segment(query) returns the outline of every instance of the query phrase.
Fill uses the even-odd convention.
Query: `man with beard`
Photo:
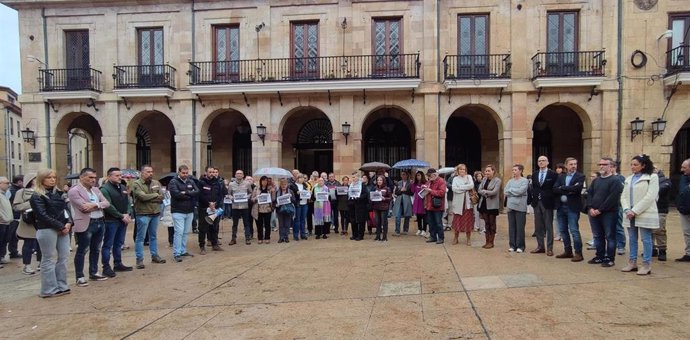
[[[215,211],[218,208],[222,208],[224,196],[227,194],[224,184],[219,178],[219,170],[212,166],[206,166],[206,176],[199,180],[200,188],[198,211],[199,232],[198,237],[201,255],[205,255],[206,251],[205,246],[207,237],[214,251],[222,251],[218,241],[218,236],[220,217],[214,219],[212,224],[208,223],[205,218],[208,214],[207,210]]]

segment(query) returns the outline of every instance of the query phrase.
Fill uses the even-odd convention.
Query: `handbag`
[[[441,208],[442,204],[442,199],[439,197],[432,197],[431,201],[432,205],[432,208]]]
[[[294,205],[292,204],[294,203],[290,203],[286,204],[279,206],[278,211],[279,213],[284,214],[291,215],[295,214],[296,210]]]
[[[35,224],[35,214],[34,214],[32,209],[28,209],[21,213],[21,218],[24,223],[31,224],[31,225]]]
[[[469,195],[470,201],[473,206],[478,204],[479,200],[479,197],[477,192],[475,189],[471,189],[469,193]]]

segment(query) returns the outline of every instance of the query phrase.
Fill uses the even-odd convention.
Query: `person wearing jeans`
[[[588,190],[586,209],[588,214],[596,249],[596,254],[594,258],[588,261],[589,264],[600,264],[604,267],[612,267],[615,263],[616,248],[617,244],[616,233],[616,223],[620,202],[621,193],[623,189],[623,185],[617,177],[611,171],[614,160],[610,158],[602,158],[599,162],[599,177],[592,182]]]
[[[301,198],[300,193],[304,191],[308,191],[308,187],[305,183],[306,175],[299,175],[295,184],[297,200],[299,198],[299,202],[296,206],[296,210],[293,228],[293,239],[296,241],[301,240],[299,239],[305,240],[308,238],[306,233],[305,226],[308,210],[308,198]]]
[[[77,249],[74,260],[75,270],[77,285],[83,287],[88,285],[88,281],[85,279],[83,271],[85,256],[88,249],[89,254],[89,279],[96,281],[102,281],[108,278],[97,273],[100,249],[103,239],[105,228],[104,209],[110,207],[110,202],[103,196],[102,192],[95,187],[97,176],[95,170],[89,168],[85,168],[80,171],[79,182],[69,190],[68,195],[73,214],[74,227],[73,229],[77,242]]]
[[[621,199],[621,205],[624,210],[625,217],[623,222],[625,226],[629,228],[629,261],[627,266],[620,270],[624,272],[631,272],[637,269],[637,275],[646,275],[651,274],[651,264],[653,243],[652,238],[652,230],[659,228],[659,219],[656,201],[659,191],[659,178],[653,171],[654,165],[648,155],[635,155],[629,163],[633,174],[626,179]],[[643,247],[643,262],[639,269],[637,265],[638,247],[638,232],[641,236]]]
[[[110,207],[105,209],[105,227],[104,240],[102,250],[102,257],[103,275],[110,277],[116,277],[116,271],[131,271],[132,267],[123,265],[121,253],[124,242],[127,226],[131,220],[130,213],[130,207],[127,188],[121,181],[121,169],[113,167],[107,170],[107,179],[100,189],[104,196],[110,203]],[[114,259],[114,267],[110,266],[111,251]]]
[[[187,251],[186,247],[187,243],[187,236],[191,230],[195,207],[194,204],[195,199],[199,194],[199,190],[195,183],[189,176],[189,168],[185,165],[178,166],[178,176],[172,179],[168,185],[168,190],[171,196],[171,210],[175,232],[173,243],[173,255],[175,262],[182,262],[182,256],[186,256],[193,257]]]
[[[132,190],[134,201],[134,206],[136,225],[135,245],[136,265],[137,269],[144,269],[143,259],[144,241],[148,234],[149,240],[149,249],[153,263],[163,263],[167,262],[158,255],[157,230],[160,218],[160,207],[164,197],[161,185],[158,181],[153,179],[153,168],[149,165],[142,165],[140,173],[140,178],[132,183]]]
[[[583,260],[582,251],[582,242],[579,230],[579,218],[582,207],[582,191],[585,179],[585,175],[577,171],[578,160],[574,158],[570,157],[565,160],[567,172],[559,176],[553,189],[556,197],[556,201],[559,230],[564,246],[564,252],[556,256],[556,258],[570,258],[572,262],[579,262]]]

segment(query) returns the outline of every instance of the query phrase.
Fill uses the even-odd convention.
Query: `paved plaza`
[[[445,245],[427,244],[418,236],[389,237],[389,242],[372,242],[373,235],[360,242],[351,241],[345,236],[333,235],[327,240],[313,240],[277,244],[277,232],[270,245],[228,245],[230,224],[223,221],[224,252],[212,252],[174,263],[165,239],[160,240],[161,255],[169,261],[165,264],[152,264],[146,254],[146,269],[118,274],[116,278],[82,288],[74,285],[73,262],[69,262],[71,295],[49,299],[38,298],[39,275],[28,276],[21,274],[21,261],[14,260],[0,271],[0,338],[62,339],[67,338],[101,339],[120,338],[143,339],[431,339],[575,339],[584,338],[601,339],[690,339],[690,264],[672,261],[682,255],[682,237],[677,212],[669,215],[669,262],[653,261],[652,275],[644,277],[620,272],[628,256],[618,257],[615,269],[539,255],[508,253],[506,218],[502,214],[498,221],[497,249],[482,250],[483,236],[475,233],[472,246],[450,244],[452,233],[447,231]],[[591,231],[583,215],[580,221],[584,241],[591,239]],[[528,251],[537,245],[529,236],[533,229],[531,215],[527,221]],[[198,255],[196,235],[190,235],[188,250]],[[124,252],[126,265],[134,265],[133,248]],[[562,242],[555,242],[555,253],[562,251]],[[585,261],[593,257],[594,251],[585,251]],[[168,230],[161,226],[158,234],[164,238]]]

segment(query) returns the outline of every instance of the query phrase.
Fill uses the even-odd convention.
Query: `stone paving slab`
[[[74,285],[72,258],[68,267],[72,294],[54,299],[37,298],[39,277],[22,275],[20,261],[14,260],[0,271],[0,338],[57,339],[68,338],[205,339],[508,339],[527,337],[536,339],[569,338],[635,338],[690,339],[690,289],[690,265],[671,261],[681,255],[682,239],[677,215],[670,213],[668,229],[671,262],[652,262],[653,274],[645,277],[619,272],[628,256],[618,256],[616,268],[608,268],[528,253],[507,253],[505,216],[499,216],[499,235],[495,249],[485,250],[480,235],[474,235],[473,246],[451,245],[452,233],[447,232],[445,245],[427,244],[418,236],[389,237],[389,242],[349,241],[346,236],[334,235],[327,240],[228,246],[229,234],[224,232],[224,251],[195,256],[181,263],[151,264],[146,260],[147,269],[118,274],[117,278],[92,283],[84,288]],[[588,225],[581,218],[581,229],[585,242],[591,236]],[[162,242],[159,247],[162,256],[170,261],[171,250]],[[133,249],[124,251],[124,263],[133,264]],[[190,234],[189,250],[197,255],[196,237]],[[535,239],[527,238],[528,250],[536,246]],[[555,253],[562,251],[562,243],[555,242]],[[528,217],[527,235],[531,232],[532,219]],[[585,251],[586,260],[593,256],[594,251]]]

